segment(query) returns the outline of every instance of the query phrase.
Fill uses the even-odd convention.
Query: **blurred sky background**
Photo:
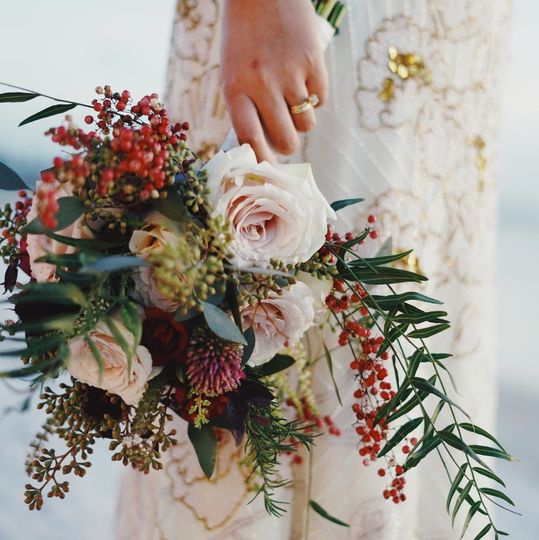
[[[502,464],[499,469],[524,516],[500,515],[500,525],[518,540],[539,539],[539,489],[539,441],[537,415],[539,407],[539,331],[537,317],[539,294],[539,73],[537,66],[539,3],[535,0],[515,0],[510,56],[505,73],[505,89],[499,228],[498,273],[500,404],[499,434],[502,440],[521,461],[516,464]],[[128,88],[134,95],[163,90],[174,0],[114,2],[99,0],[88,2],[61,0],[0,0],[0,81],[8,82],[55,96],[88,102],[96,85],[108,83],[117,90]],[[0,540],[24,540],[38,536],[44,540],[85,540],[110,538],[120,467],[110,462],[106,448],[96,451],[94,467],[83,482],[74,481],[70,495],[65,501],[48,501],[42,513],[28,513],[22,500],[22,487],[26,481],[23,468],[26,449],[41,421],[38,415],[3,414],[4,409],[22,399],[0,384]],[[18,121],[50,104],[35,100],[28,103],[0,106],[0,160],[17,170],[28,183],[33,183],[58,150],[42,135],[47,123],[40,122],[17,129]],[[7,192],[0,192],[2,203],[8,198]]]

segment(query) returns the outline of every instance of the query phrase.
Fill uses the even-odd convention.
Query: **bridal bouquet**
[[[451,381],[444,360],[450,355],[430,352],[424,339],[447,329],[449,324],[435,299],[401,288],[403,283],[419,283],[427,279],[398,265],[407,253],[379,252],[375,257],[362,257],[362,243],[376,240],[375,217],[369,215],[364,231],[340,234],[333,229],[337,212],[361,199],[341,200],[328,204],[317,187],[309,165],[259,165],[251,148],[245,145],[219,154],[202,164],[186,144],[189,123],[172,123],[155,93],[134,101],[129,92],[99,87],[85,119],[88,131],[76,127],[68,115],[65,124],[46,132],[64,151],[42,175],[32,196],[15,173],[1,164],[2,188],[19,190],[19,201],[3,209],[1,251],[7,269],[4,282],[15,317],[1,325],[1,339],[15,345],[0,355],[21,358],[22,366],[0,372],[0,376],[29,380],[30,388],[39,392],[38,408],[46,410],[46,422],[32,445],[26,468],[32,482],[26,485],[25,499],[31,510],[42,508],[44,496],[65,498],[69,475],[85,476],[96,439],[109,439],[112,459],[145,472],[161,468],[161,455],[178,440],[170,421],[175,414],[189,424],[188,434],[205,475],[212,477],[219,434],[226,429],[244,449],[254,491],[262,494],[268,512],[278,515],[284,510],[274,491],[285,483],[277,473],[280,460],[296,455],[300,446],[309,448],[317,435],[338,436],[343,429],[354,429],[358,438],[358,459],[377,464],[377,473],[388,480],[383,496],[396,504],[405,500],[405,475],[433,450],[448,463],[448,504],[453,520],[460,509],[469,506],[465,527],[476,514],[487,519],[482,534],[495,529],[487,501],[512,503],[504,493],[480,481],[502,483],[482,457],[511,458],[493,436],[472,423],[445,392]],[[354,426],[336,426],[331,418],[319,416],[308,376],[314,363],[324,361],[339,401],[342,397],[333,375],[332,352],[343,346],[349,353],[350,378],[354,380]],[[315,358],[303,344],[307,332],[318,325],[329,338]],[[66,112],[81,104],[53,98],[57,103],[25,120],[22,124]],[[33,91],[0,93],[0,102],[23,102],[41,96]],[[453,422],[440,426],[437,420],[443,407],[450,409]],[[312,500],[311,507],[326,518],[347,526]],[[465,442],[469,433],[485,438],[484,445]],[[59,450],[52,437],[64,443]]]

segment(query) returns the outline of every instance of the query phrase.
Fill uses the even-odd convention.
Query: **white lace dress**
[[[362,196],[367,204],[345,211],[342,229],[361,227],[368,212],[376,213],[382,238],[392,237],[394,248],[417,250],[406,263],[431,279],[421,290],[444,300],[453,328],[430,343],[433,350],[455,354],[450,363],[460,394],[457,398],[481,425],[492,428],[495,409],[494,285],[493,268],[498,140],[498,102],[505,58],[510,9],[509,0],[347,0],[348,12],[343,28],[327,52],[332,91],[330,102],[318,112],[318,128],[304,140],[298,160],[312,162],[317,182],[329,200]],[[397,506],[382,499],[384,480],[376,476],[376,467],[365,468],[358,457],[351,409],[353,386],[346,355],[336,358],[335,367],[345,401],[344,408],[337,403],[325,366],[315,369],[314,384],[321,414],[331,414],[343,433],[341,437],[321,437],[314,451],[311,498],[352,526],[338,527],[305,510],[306,471],[294,466],[295,484],[281,495],[292,502],[289,513],[280,520],[266,515],[260,498],[246,506],[252,495],[243,486],[247,472],[240,463],[241,451],[225,440],[221,443],[216,474],[209,482],[202,475],[181,423],[185,442],[165,456],[165,471],[146,476],[131,471],[127,473],[119,502],[118,540],[280,539],[447,540],[459,537],[450,527],[444,504],[448,478],[435,458],[410,474],[407,502]],[[230,127],[219,85],[220,0],[178,0],[168,72],[167,105],[174,118],[192,122],[191,145],[207,156],[220,147]]]

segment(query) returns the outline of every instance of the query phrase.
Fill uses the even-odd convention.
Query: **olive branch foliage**
[[[426,280],[424,276],[397,266],[410,252],[382,254],[367,258],[361,257],[354,248],[368,236],[368,228],[353,239],[337,246],[329,241],[325,246],[338,260],[331,276],[341,279],[350,290],[358,282],[368,291],[362,303],[367,309],[369,323],[385,338],[377,356],[386,351],[391,355],[397,388],[396,395],[377,413],[376,422],[383,420],[394,430],[377,456],[384,459],[409,433],[421,430],[418,443],[405,458],[404,469],[410,471],[429,455],[436,453],[449,479],[446,507],[453,523],[462,515],[462,537],[466,533],[471,522],[480,515],[485,525],[474,538],[478,540],[490,533],[497,539],[508,534],[495,526],[490,507],[491,503],[507,510],[515,503],[500,489],[506,485],[494,472],[485,457],[512,461],[511,456],[495,437],[472,421],[461,407],[449,397],[448,384],[454,385],[447,361],[451,354],[430,352],[425,340],[450,328],[446,312],[438,307],[441,302],[415,291],[396,292],[395,286],[412,283],[415,287]],[[83,215],[84,208],[74,197],[60,198],[59,227],[54,231],[39,228],[39,223],[28,224],[26,232],[40,233],[78,249],[77,253],[58,256],[48,254],[41,259],[56,266],[60,281],[53,283],[30,283],[11,298],[17,312],[36,305],[43,307],[26,320],[0,325],[0,339],[25,343],[21,349],[0,352],[0,357],[22,357],[25,366],[10,370],[0,370],[0,378],[16,378],[29,380],[31,389],[43,388],[44,382],[61,374],[67,360],[67,340],[76,333],[84,336],[97,320],[105,320],[114,334],[119,336],[108,317],[112,308],[119,308],[122,321],[140,342],[141,318],[134,303],[124,295],[130,270],[144,263],[135,257],[126,257],[122,251],[122,240],[96,237],[92,240],[72,239],[57,233]],[[288,483],[278,475],[279,456],[285,451],[296,451],[298,444],[311,448],[313,437],[306,432],[304,423],[283,419],[275,401],[268,408],[249,404],[246,422],[246,452],[261,483],[257,490],[263,496],[266,509],[272,515],[282,515],[285,506],[275,496],[275,491]],[[41,96],[60,103],[28,117],[21,125],[66,112],[78,106],[92,106],[49,96],[11,85],[17,91],[0,94],[0,102],[25,102]],[[27,189],[21,178],[3,164],[0,170],[3,189]],[[219,334],[236,335],[242,328],[233,305],[229,306],[240,329],[222,328],[223,318],[218,315],[211,329]],[[309,506],[324,517],[341,524],[313,501]],[[334,209],[339,210],[360,200],[352,199],[334,203]],[[101,370],[104,363],[88,338],[88,343]],[[450,424],[440,425],[443,409],[449,411]],[[118,341],[130,359],[133,351],[123,339]],[[208,472],[212,473],[214,454],[205,457]],[[32,488],[37,495],[31,500],[39,509],[41,492]],[[332,374],[331,353],[326,349],[326,357]],[[59,483],[54,489],[62,494],[65,486]],[[164,434],[166,445],[173,444],[171,437]],[[388,293],[380,294],[380,286],[387,287]],[[316,9],[322,9],[324,2],[315,3]],[[344,322],[334,313],[337,325]],[[54,454],[46,457],[50,462],[56,459]],[[350,344],[351,355],[355,355],[354,345]],[[82,442],[83,457],[87,446]],[[26,338],[16,337],[25,332]]]

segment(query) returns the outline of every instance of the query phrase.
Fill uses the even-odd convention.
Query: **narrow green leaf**
[[[407,314],[399,314],[394,317],[395,322],[407,322],[413,324],[418,324],[424,322],[434,322],[432,321],[448,316],[447,312],[443,311],[430,311],[426,312],[422,311],[417,313]]]
[[[130,378],[133,356],[135,352],[134,347],[128,343],[126,339],[119,329],[115,322],[111,317],[107,317],[105,321],[107,325],[110,330],[112,335],[119,345],[126,356],[127,360],[127,366],[128,378]]]
[[[393,448],[402,441],[405,437],[419,426],[422,422],[424,418],[416,418],[407,422],[397,430],[391,438],[384,446],[380,451],[377,456],[379,458],[385,455]]]
[[[10,103],[21,102],[25,102],[35,98],[39,96],[39,94],[26,92],[22,92],[16,91],[18,92],[8,92],[0,94],[0,103],[4,103],[8,102]]]
[[[332,209],[336,212],[349,206],[362,202],[365,199],[359,198],[349,198],[351,199],[346,199],[335,201],[330,205]]]
[[[68,283],[36,283],[34,282],[25,287],[22,292],[11,297],[10,300],[14,305],[23,305],[43,302],[44,303],[61,304],[86,306],[87,299],[83,292],[75,285]]]
[[[203,309],[206,322],[211,330],[217,335],[228,341],[239,343],[243,345],[247,345],[247,341],[238,327],[230,318],[229,316],[218,307],[208,302],[201,302]]]
[[[433,435],[432,437],[424,441],[422,445],[418,449],[414,449],[411,454],[409,454],[405,461],[404,465],[407,471],[408,470],[418,465],[419,462],[438,446],[440,445],[442,441],[437,435]]]
[[[280,354],[276,354],[272,359],[265,363],[253,369],[258,375],[263,377],[272,375],[288,368],[295,363],[295,359],[288,355]]]
[[[339,390],[334,374],[333,365],[331,354],[327,347],[325,343],[323,344],[324,352],[326,360],[336,395],[340,405],[343,406],[343,405]]]
[[[470,480],[462,491],[457,499],[452,513],[451,520],[452,526],[454,526],[454,523],[459,510],[466,499],[470,491],[473,486],[473,481]]]
[[[478,434],[488,439],[498,446],[503,452],[507,453],[505,449],[494,436],[482,428],[476,425],[469,423],[460,423],[459,426],[464,429],[470,432]]]
[[[88,346],[98,366],[99,370],[99,380],[101,381],[104,371],[104,362],[100,352],[91,338],[87,333],[84,337],[84,339]]]
[[[411,384],[416,388],[437,396],[438,397],[454,407],[460,410],[465,416],[469,417],[465,410],[463,409],[457,404],[451,400],[441,391],[428,381],[422,378],[416,377],[411,379]]]
[[[350,527],[350,525],[343,521],[329,514],[326,510],[313,500],[309,500],[309,505],[315,512],[325,519],[331,522],[344,527]]]
[[[200,465],[207,478],[210,478],[214,472],[216,459],[217,441],[213,428],[207,424],[203,425],[199,428],[196,428],[193,423],[189,423],[188,428],[188,435],[194,448]]]
[[[120,303],[120,314],[123,322],[126,327],[135,337],[134,346],[135,350],[141,342],[143,324],[142,317],[137,308],[132,302],[126,300]]]
[[[409,338],[418,339],[424,339],[430,337],[446,330],[451,327],[448,322],[443,322],[443,323],[430,326],[425,328],[417,329],[412,331],[407,334]]]
[[[34,114],[24,120],[20,122],[19,127],[38,120],[60,114],[64,113],[75,108],[78,105],[71,103],[64,104],[59,104],[50,106],[45,109]]]
[[[513,457],[505,452],[488,446],[472,444],[470,447],[476,454],[483,455],[500,459],[504,459],[508,461],[513,461]]]
[[[485,494],[490,496],[499,498],[503,500],[513,506],[515,506],[515,504],[507,495],[500,491],[496,489],[488,487],[482,487],[484,488],[480,488],[480,491]]]
[[[447,444],[458,450],[463,452],[472,458],[486,468],[489,468],[470,447],[462,440],[458,436],[451,432],[444,429],[438,432],[438,436]]]
[[[468,513],[464,523],[460,538],[461,539],[463,538],[473,517],[481,505],[481,501],[475,501],[471,506]]]
[[[373,295],[365,298],[364,302],[369,306],[386,310],[395,306],[405,306],[405,302],[412,301],[416,301],[437,304],[442,304],[442,302],[440,301],[416,292],[407,292],[405,293],[390,295]]]
[[[65,315],[57,315],[41,319],[25,322],[17,322],[9,328],[14,332],[22,331],[29,332],[41,332],[55,330],[67,333],[72,332],[74,324],[77,318],[77,314],[69,314]]]
[[[468,465],[469,464],[465,463],[460,466],[458,471],[453,481],[446,500],[446,510],[449,514],[450,510],[451,501],[453,497],[460,485],[460,483],[464,477],[465,471]]]
[[[475,536],[474,540],[479,540],[485,536],[491,529],[492,525],[490,523],[484,527],[478,534],[479,535]]]
[[[28,187],[19,175],[13,170],[4,164],[5,163],[0,162],[0,189],[5,190],[24,190],[29,189]]]
[[[503,486],[503,487],[507,487],[506,486],[502,479],[490,470],[479,467],[474,467],[473,470],[479,474],[480,474],[488,478],[497,482]]]
[[[46,358],[46,359],[24,367],[11,370],[1,371],[0,374],[0,378],[24,378],[28,376],[33,375],[37,373],[44,373],[48,368],[55,367],[61,365],[61,360],[57,358]]]

